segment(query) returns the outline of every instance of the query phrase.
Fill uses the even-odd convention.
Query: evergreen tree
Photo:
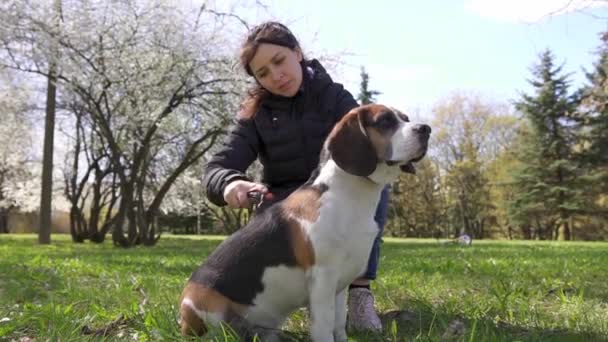
[[[569,93],[568,75],[562,74],[562,67],[554,66],[554,55],[548,50],[540,54],[540,63],[532,69],[533,79],[529,81],[534,89],[533,94],[523,94],[515,106],[523,115],[529,124],[520,131],[520,143],[516,153],[521,166],[513,170],[514,193],[508,209],[510,218],[525,229],[530,227],[535,233],[530,236],[542,239],[558,239],[560,226],[565,240],[571,239],[571,219],[584,205],[577,176],[578,168],[572,157],[573,140],[572,123],[572,115],[576,107],[576,102]]]
[[[595,195],[606,195],[608,191],[608,32],[604,32],[601,37],[602,43],[598,51],[599,58],[591,72],[586,73],[588,84],[580,90],[581,105],[578,112],[579,133],[578,137],[582,143],[580,150],[580,159],[583,165],[587,170],[587,178],[591,184],[590,189]]]
[[[360,91],[359,96],[358,94],[357,99],[361,105],[369,104],[375,102],[375,96],[381,94],[381,92],[374,90],[369,90],[369,76],[364,67],[361,67],[361,71],[360,76],[361,76]]]

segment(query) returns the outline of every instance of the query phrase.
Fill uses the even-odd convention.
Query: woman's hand
[[[225,187],[223,195],[224,199],[231,208],[251,208],[253,204],[251,200],[247,195],[248,192],[253,191],[259,191],[264,196],[269,193],[268,189],[265,185],[257,183],[247,181],[243,180],[236,180],[231,182]]]

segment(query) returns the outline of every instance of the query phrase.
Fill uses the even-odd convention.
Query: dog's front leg
[[[345,327],[346,325],[347,314],[346,305],[346,299],[347,287],[341,291],[335,296],[335,317],[333,333],[335,342],[343,342],[348,340]]]
[[[314,342],[334,342],[333,334],[335,317],[335,295],[337,284],[337,272],[328,268],[315,266],[312,270],[309,280],[309,297],[310,325],[310,329],[311,337]]]

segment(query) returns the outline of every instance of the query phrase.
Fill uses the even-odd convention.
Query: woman
[[[324,140],[335,123],[350,110],[358,105],[353,96],[338,83],[334,83],[318,61],[305,59],[298,41],[288,28],[278,22],[267,22],[252,29],[244,43],[240,55],[240,63],[247,73],[254,78],[257,84],[249,93],[242,105],[234,127],[220,151],[216,153],[206,167],[203,181],[209,200],[218,205],[228,205],[234,208],[245,208],[253,206],[248,193],[254,191],[262,193],[265,199],[257,210],[264,210],[273,203],[282,200],[306,181],[319,164],[319,156]],[[388,200],[388,189],[384,189],[375,217],[379,227],[379,233],[372,249],[367,272],[349,286],[349,326],[355,329],[380,331],[382,327],[374,307],[374,299],[370,289],[370,281],[376,278],[381,233],[385,223]],[[252,182],[244,173],[257,157],[263,166],[263,184]]]

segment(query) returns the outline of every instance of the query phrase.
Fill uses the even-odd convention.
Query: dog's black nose
[[[415,126],[414,125],[413,130],[416,132],[422,135],[430,135],[431,131],[431,127],[429,125],[423,124],[419,124]]]

